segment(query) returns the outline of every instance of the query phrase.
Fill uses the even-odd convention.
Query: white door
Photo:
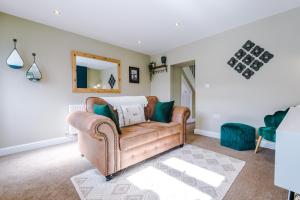
[[[184,106],[188,107],[190,110],[192,112],[192,94],[193,96],[192,91],[190,87],[183,76],[181,76],[181,105]],[[190,122],[194,121],[193,120],[192,117],[192,113],[191,114],[188,120]]]

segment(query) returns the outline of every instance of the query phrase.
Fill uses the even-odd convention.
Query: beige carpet
[[[78,200],[79,197],[70,179],[71,177],[93,168],[84,158],[81,158],[77,148],[76,143],[70,143],[22,153],[0,158],[0,200],[8,200],[39,199],[44,200],[48,199],[59,200]],[[287,191],[274,186],[274,150],[262,149],[258,154],[254,154],[253,151],[248,151],[240,152],[219,146],[219,140],[192,134],[188,136],[188,143],[235,158],[246,161],[246,164],[226,194],[223,200],[283,200],[287,199]],[[189,126],[190,133],[193,127]]]
[[[191,145],[185,145],[184,147],[175,149],[131,167],[124,170],[112,180],[108,182],[105,181],[105,177],[98,173],[97,169],[89,170],[71,178],[72,181],[79,195],[82,200],[98,199],[105,200],[119,199],[134,200],[221,200],[224,196],[246,163],[243,161]]]

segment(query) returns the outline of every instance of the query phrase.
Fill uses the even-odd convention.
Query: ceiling
[[[269,16],[300,6],[300,0],[25,0],[0,0],[0,11],[68,31],[92,38],[139,52],[151,55],[158,54],[177,47],[226,30]],[[53,11],[56,9],[60,11],[60,15],[56,16]]]

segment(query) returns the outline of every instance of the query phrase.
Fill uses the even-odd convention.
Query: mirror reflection
[[[73,88],[75,92],[120,92],[120,61],[113,59],[78,52],[74,52],[73,55],[73,73],[75,73]]]

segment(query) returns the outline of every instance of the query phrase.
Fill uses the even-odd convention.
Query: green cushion
[[[269,141],[275,142],[276,140],[276,128],[274,127],[262,127],[258,129],[258,135],[263,137],[265,139]]]
[[[119,123],[114,113],[111,109],[107,104],[94,104],[94,113],[100,115],[110,118],[115,124],[118,132],[119,134],[121,133],[121,129],[120,128]]]
[[[227,123],[222,125],[221,130],[221,145],[224,146],[237,150],[253,150],[255,147],[255,128],[247,125],[246,124],[236,123]]]
[[[151,118],[152,121],[154,121],[168,123],[171,121],[173,107],[174,105],[174,101],[169,101],[171,102],[157,102],[155,106],[153,116]]]

